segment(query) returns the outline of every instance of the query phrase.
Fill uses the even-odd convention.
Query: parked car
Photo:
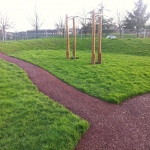
[[[110,35],[105,38],[107,39],[116,39],[116,36]]]

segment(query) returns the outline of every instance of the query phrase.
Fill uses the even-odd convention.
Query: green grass
[[[102,64],[96,65],[91,65],[91,39],[77,39],[77,55],[78,59],[74,60],[65,60],[65,39],[44,39],[43,40],[23,41],[20,42],[25,44],[22,49],[13,49],[13,45],[19,45],[19,42],[9,43],[11,45],[7,50],[6,48],[8,44],[5,43],[0,46],[4,48],[2,51],[8,54],[25,60],[35,64],[47,70],[65,82],[71,85],[84,92],[93,96],[112,103],[119,103],[123,101],[128,98],[145,93],[150,92],[150,43],[150,39],[117,39],[113,40],[107,39],[103,39],[102,44],[103,60]],[[32,47],[30,44],[34,42],[36,46]],[[72,45],[72,39],[71,42]]]
[[[14,53],[19,51],[28,50],[32,50],[47,49],[56,49],[56,46],[55,46],[57,43],[57,49],[64,49],[65,47],[65,43],[64,39],[40,39],[36,40],[31,40],[25,41],[27,40],[17,41],[1,42],[0,43],[0,51],[5,53],[7,54]]]
[[[78,142],[80,138],[83,134],[88,128],[88,123],[77,116],[76,116],[59,104],[50,99],[46,96],[38,91],[37,89],[28,78],[24,71],[12,64],[7,63],[0,59],[0,149],[3,150],[49,150],[47,149],[56,150],[73,150]]]

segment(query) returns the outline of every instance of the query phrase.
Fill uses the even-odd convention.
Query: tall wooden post
[[[66,13],[66,58],[69,59],[70,59],[70,46],[69,35],[68,22],[68,15]]]
[[[73,58],[76,59],[76,33],[75,22],[75,18],[73,18]]]
[[[102,33],[102,14],[100,14],[99,20],[99,24],[98,31],[99,29],[98,34],[98,62],[99,64],[102,63],[102,58],[101,47]]]
[[[95,12],[93,9],[92,16],[92,55],[91,64],[95,64]]]

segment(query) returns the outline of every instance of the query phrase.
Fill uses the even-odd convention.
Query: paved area
[[[17,65],[23,69],[31,80],[37,86],[39,90],[52,99],[62,104],[68,109],[74,113],[87,120],[90,124],[90,128],[83,136],[74,150],[150,150],[150,93],[132,98],[129,99],[119,105],[111,104],[105,102],[93,97],[87,95],[64,83],[46,71],[34,65],[18,59],[10,57],[0,52],[0,58]]]

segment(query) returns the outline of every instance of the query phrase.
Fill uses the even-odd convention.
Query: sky
[[[108,0],[0,0],[0,12],[7,15],[14,24],[14,28],[11,30],[19,31],[23,31],[33,29],[28,20],[28,18],[33,18],[33,11],[35,7],[35,5],[38,10],[38,11],[41,15],[41,21],[43,21],[44,22],[41,28],[42,29],[54,29],[55,27],[55,23],[59,21],[58,20],[60,16],[65,19],[65,14],[68,14],[68,16],[72,16],[81,14],[84,8],[87,12],[92,10],[96,7],[102,2],[104,3],[105,7],[109,10],[108,15],[114,18],[116,17],[116,10],[123,11],[129,10],[129,11],[134,7],[134,3],[136,0]],[[149,0],[144,0],[145,3],[148,3]],[[150,7],[149,5],[148,10],[150,13]]]

